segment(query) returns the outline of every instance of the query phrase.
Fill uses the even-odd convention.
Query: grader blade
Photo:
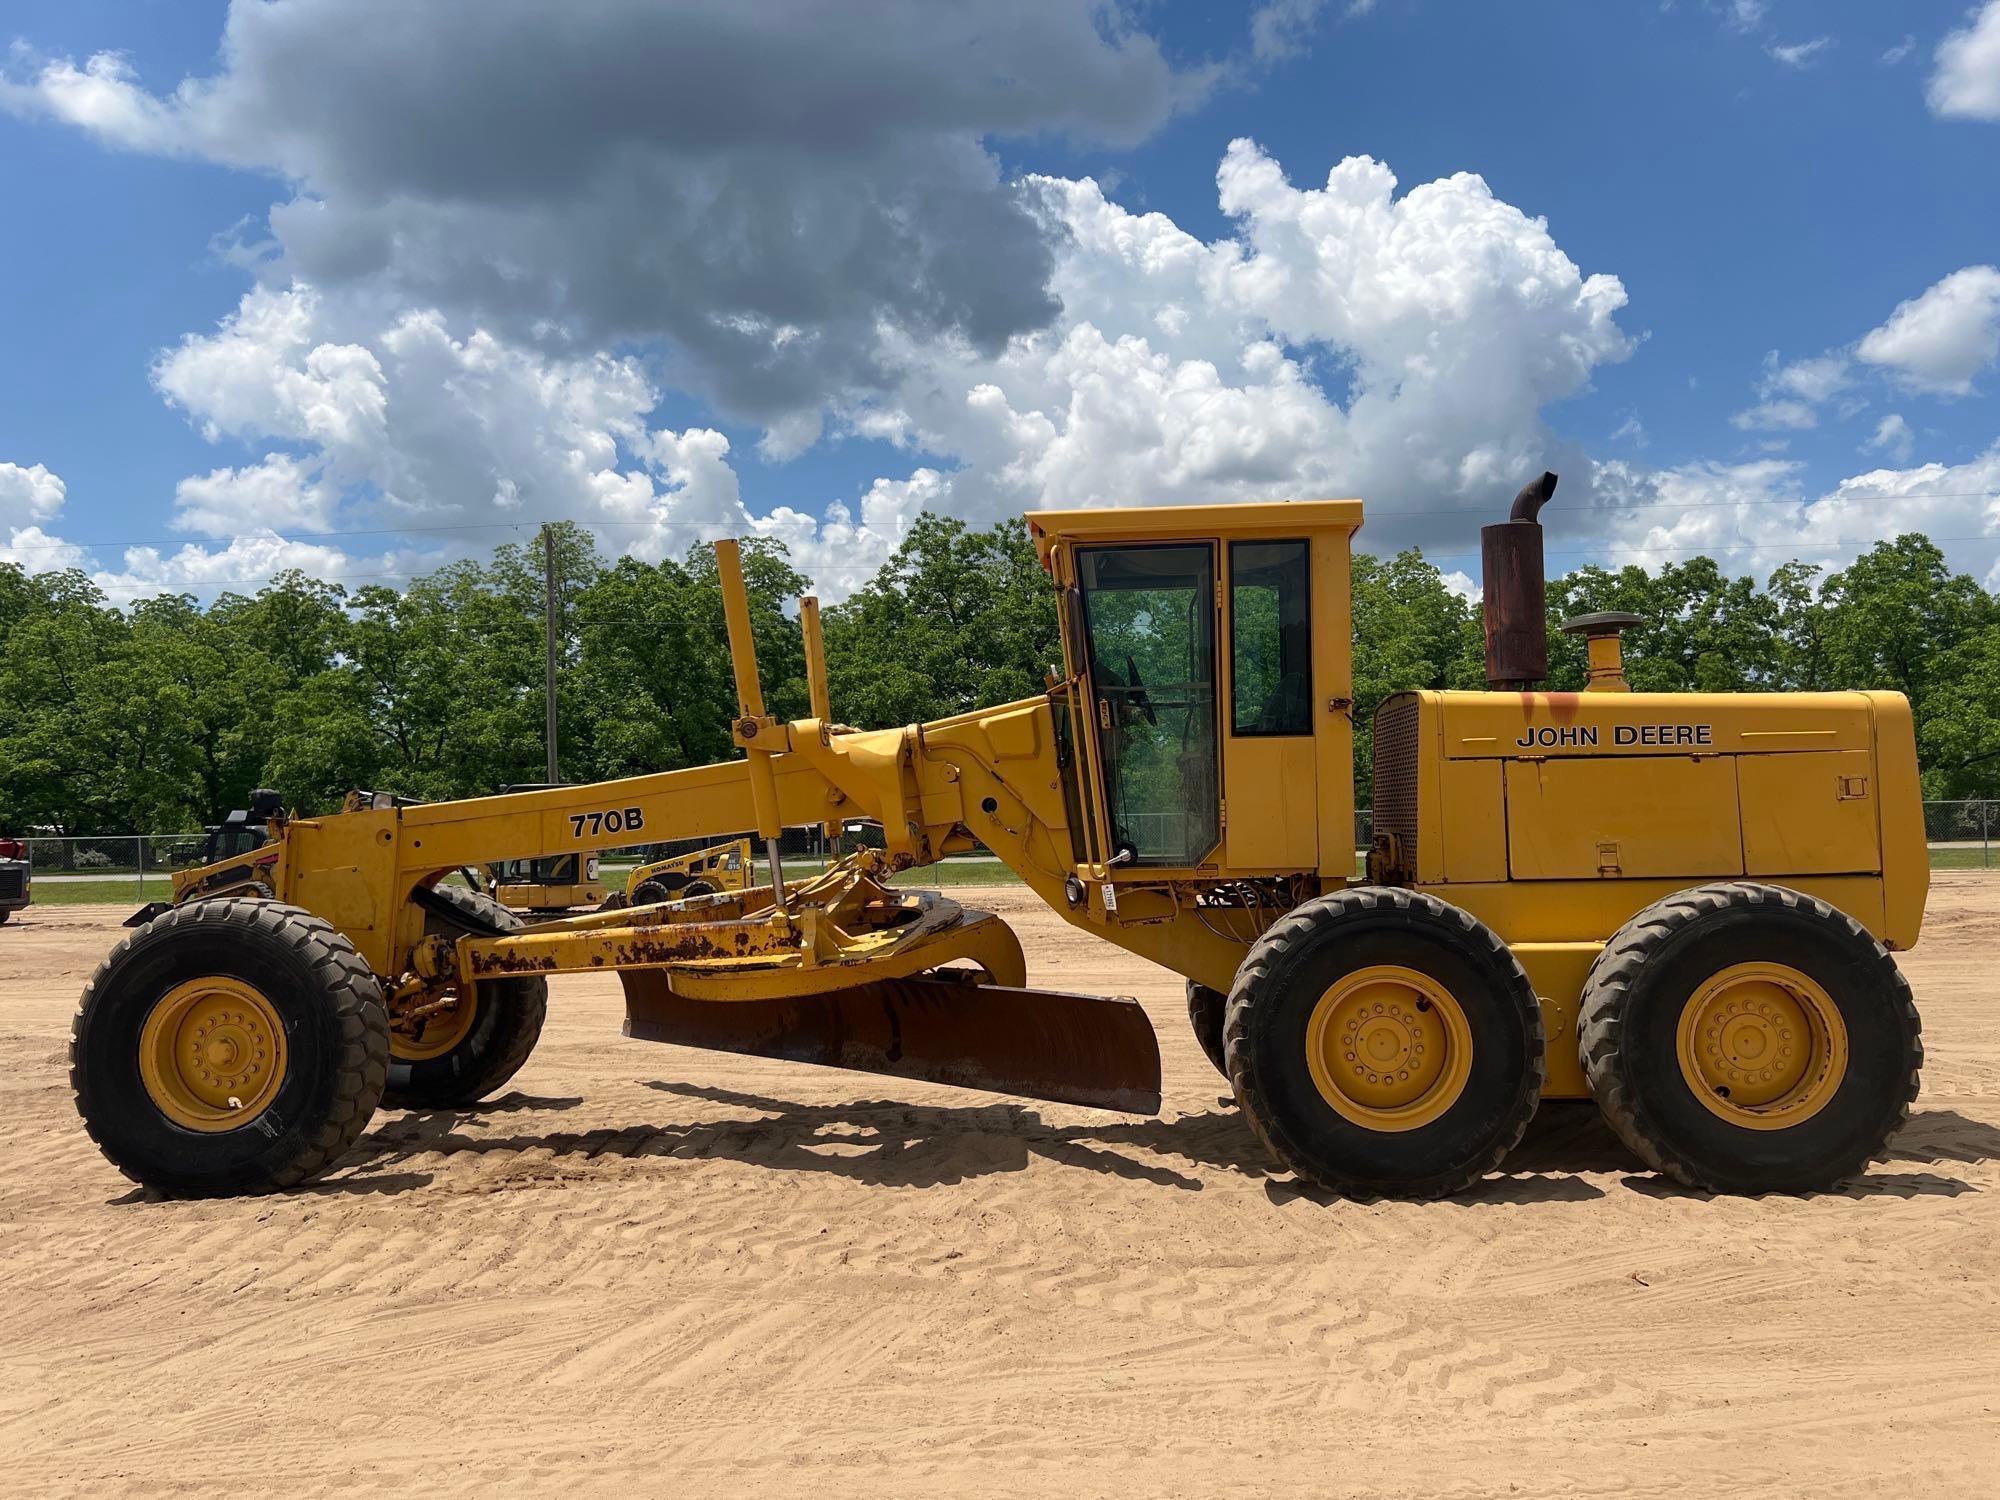
[[[697,1001],[678,995],[660,971],[630,971],[621,975],[627,995],[627,1036],[719,1051],[883,1074],[961,1087],[1140,1114],[1157,1114],[1161,1103],[1161,1068],[1157,1042],[1147,1014],[1135,1000],[979,984],[944,978],[883,979],[820,995],[741,1001]]]

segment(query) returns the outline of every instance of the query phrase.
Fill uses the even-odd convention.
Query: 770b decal
[[[638,831],[644,828],[644,813],[638,806],[621,809],[602,810],[568,815],[573,837],[580,837]]]

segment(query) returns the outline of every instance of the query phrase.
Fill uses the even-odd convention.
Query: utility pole
[[[552,784],[559,783],[557,711],[557,677],[558,649],[556,536],[552,525],[545,524],[542,530],[544,558],[545,600],[546,702],[546,780]]]

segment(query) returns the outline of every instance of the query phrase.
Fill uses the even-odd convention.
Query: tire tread
[[[1545,1030],[1539,1004],[1531,1005],[1529,1074],[1523,1102],[1498,1138],[1481,1156],[1450,1177],[1405,1183],[1355,1182],[1328,1173],[1302,1161],[1274,1136],[1267,1121],[1271,1111],[1249,1064],[1248,1035],[1254,1030],[1273,970],[1288,951],[1307,940],[1314,930],[1351,912],[1422,913],[1424,918],[1455,926],[1514,969],[1532,997],[1533,992],[1514,954],[1493,930],[1466,911],[1425,893],[1399,887],[1359,886],[1324,895],[1293,909],[1263,934],[1240,967],[1230,993],[1223,1038],[1228,1072],[1243,1112],[1266,1149],[1313,1185],[1332,1193],[1421,1198],[1444,1197],[1463,1190],[1493,1170],[1521,1140],[1537,1108],[1547,1075]]]
[[[1581,1062],[1594,1099],[1618,1138],[1651,1168],[1694,1190],[1715,1191],[1717,1185],[1670,1145],[1620,1065],[1633,988],[1643,966],[1662,944],[1694,920],[1737,906],[1754,907],[1775,903],[1843,928],[1856,942],[1871,945],[1897,999],[1898,1018],[1912,1038],[1911,1059],[1897,1111],[1874,1145],[1828,1178],[1829,1183],[1865,1170],[1870,1163],[1887,1159],[1889,1143],[1904,1123],[1919,1092],[1923,1052],[1921,1025],[1910,986],[1890,953],[1850,915],[1819,899],[1786,887],[1746,880],[1710,883],[1661,898],[1629,920],[1598,955],[1586,979],[1577,1022]]]
[[[317,1177],[344,1156],[368,1125],[386,1087],[389,1049],[387,1018],[378,981],[344,936],[321,918],[301,908],[250,896],[203,900],[167,912],[118,942],[86,983],[71,1029],[69,1082],[78,1099],[85,1131],[107,1160],[132,1182],[151,1185],[114,1155],[91,1112],[80,1107],[88,1086],[84,1031],[92,999],[114,965],[145,935],[191,925],[224,926],[245,923],[285,942],[306,959],[306,968],[318,976],[338,1022],[340,1042],[333,1065],[333,1106],[298,1154],[260,1183],[174,1191],[185,1196],[213,1195],[249,1189],[293,1187]]]

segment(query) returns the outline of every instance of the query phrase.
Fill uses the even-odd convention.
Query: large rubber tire
[[[1826,903],[1782,886],[1732,881],[1690,889],[1662,899],[1637,914],[1614,936],[1593,965],[1582,996],[1578,1026],[1582,1062],[1594,1096],[1613,1129],[1644,1163],[1691,1188],[1730,1193],[1802,1192],[1831,1187],[1881,1157],[1918,1094],[1923,1056],[1919,1018],[1907,983],[1889,952],[1853,919]],[[1837,1009],[1846,1034],[1846,1068],[1815,1114],[1783,1128],[1758,1128],[1730,1122],[1701,1101],[1681,1064],[1677,1045],[1682,1012],[1706,981],[1732,966],[1748,963],[1782,964],[1818,984]]]
[[[1197,1042],[1204,1054],[1226,1080],[1229,1076],[1223,1040],[1223,1035],[1228,995],[1188,979],[1186,988],[1189,1019]]]
[[[0,908],[0,925],[4,925],[12,917],[13,908]]]
[[[686,899],[715,894],[717,888],[707,880],[697,878],[689,881],[678,892],[677,899]]]
[[[640,883],[631,893],[631,906],[645,906],[678,899],[679,892],[664,885],[653,878]]]
[[[1271,927],[1250,949],[1230,993],[1224,1031],[1227,1064],[1239,1105],[1272,1154],[1301,1178],[1324,1189],[1352,1196],[1439,1197],[1464,1189],[1495,1168],[1524,1132],[1538,1104],[1546,1072],[1543,1014],[1525,973],[1504,942],[1471,914],[1424,894],[1388,887],[1356,887],[1308,901]],[[1417,971],[1448,991],[1464,1018],[1470,1041],[1466,1076],[1454,1100],[1434,1119],[1410,1128],[1382,1129],[1359,1124],[1335,1108],[1315,1082],[1307,1055],[1308,1028],[1320,1000],[1349,977],[1382,965]]]
[[[476,1012],[467,1034],[451,1049],[431,1058],[397,1058],[392,1045],[385,1105],[408,1109],[463,1108],[489,1095],[515,1076],[533,1051],[546,1019],[547,979],[533,976],[484,981],[478,986]],[[458,920],[433,911],[427,918],[427,931],[448,936],[519,931],[526,925],[520,916],[489,896],[454,886],[438,885],[432,891],[459,910]]]
[[[235,898],[203,901],[164,912],[120,942],[87,982],[73,1026],[70,1079],[85,1128],[107,1158],[130,1179],[163,1192],[194,1196],[250,1193],[300,1185],[334,1166],[366,1128],[385,1087],[389,1045],[388,1023],[378,982],[343,934],[309,912],[273,902]],[[146,1023],[155,1007],[177,985],[217,975],[254,987],[275,1011],[284,1029],[285,1074],[267,1105],[242,1127],[218,1131],[190,1129],[170,1118],[146,1087],[139,1057]]]

